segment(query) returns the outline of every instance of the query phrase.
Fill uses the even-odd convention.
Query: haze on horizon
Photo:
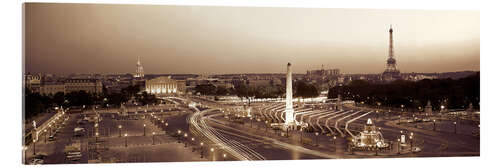
[[[445,11],[409,10],[298,8],[248,7],[178,6],[152,5],[59,4],[40,3],[25,3],[25,72],[36,73],[133,73],[139,56],[146,74],[181,74],[185,73],[200,74],[269,73],[285,73],[287,62],[291,62],[294,73],[304,73],[308,70],[324,68],[339,68],[342,73],[379,73],[383,72],[388,54],[389,38],[389,24],[394,26],[394,49],[398,67],[401,72],[445,72],[469,70],[480,71],[480,36],[479,11]]]

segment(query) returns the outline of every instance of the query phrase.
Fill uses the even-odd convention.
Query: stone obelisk
[[[295,124],[294,117],[294,112],[292,99],[293,97],[292,81],[292,77],[291,64],[289,63],[287,64],[286,83],[286,106],[285,111],[286,115],[285,124],[288,125],[293,125]]]

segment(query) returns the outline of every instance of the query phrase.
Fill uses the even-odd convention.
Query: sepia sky
[[[388,30],[391,23],[394,28],[394,50],[398,68],[403,72],[442,72],[468,70],[480,70],[480,34],[479,11],[448,11],[402,10],[281,8],[243,7],[175,6],[149,5],[58,4],[46,4],[34,3],[25,5],[25,71],[33,73],[37,72],[62,74],[75,73],[133,73],[139,56],[146,74],[173,73],[215,74],[234,73],[285,73],[287,62],[291,62],[294,73],[303,73],[311,69],[320,69],[322,64],[327,68],[340,68],[342,73],[379,73],[383,72],[388,54],[389,36]]]

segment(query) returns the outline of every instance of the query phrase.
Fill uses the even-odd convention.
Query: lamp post
[[[410,141],[410,151],[413,152],[413,133],[411,133],[409,137]]]
[[[335,144],[336,136],[333,136],[333,144],[335,147]]]
[[[268,124],[268,121],[266,119],[265,124],[265,126],[266,130],[265,131],[267,135]]]
[[[213,161],[215,161],[215,157],[214,148],[210,148],[211,153],[213,157],[212,160]]]
[[[125,147],[127,147],[127,138],[128,134],[126,133],[124,134],[125,138]]]
[[[223,157],[223,161],[225,161],[226,155],[224,152]]]
[[[250,119],[250,126],[252,129],[253,120],[252,122],[253,118],[251,116]]]
[[[44,130],[44,143],[46,143],[46,138],[47,132],[46,134],[47,130],[45,128]]]
[[[179,130],[177,131],[178,143],[182,142],[180,140],[181,133],[181,130]]]
[[[301,135],[300,136],[300,141],[302,144],[303,132],[303,128],[301,126],[300,131]]]
[[[200,145],[200,155],[202,159],[203,157],[203,150],[204,152],[203,147],[203,142],[201,142]]]
[[[183,147],[187,147],[187,141],[188,143],[187,138],[187,133],[184,133],[185,142],[185,146]]]
[[[398,137],[397,142],[397,150],[398,152],[396,153],[400,154],[400,141],[401,141]]]
[[[454,133],[457,134],[457,122],[453,122],[454,126]]]
[[[320,146],[318,144],[318,137],[319,133],[317,132],[315,133],[316,137],[316,146]]]
[[[27,146],[23,146],[24,156],[24,163],[27,164],[27,157],[26,152],[28,148]]]
[[[155,139],[154,141],[155,133],[155,132],[152,132],[152,145],[155,145]]]
[[[433,123],[433,131],[436,131],[436,120],[434,118]]]
[[[98,132],[95,133],[96,139],[96,144],[98,139],[99,133]],[[97,147],[97,144],[96,145]]]
[[[146,136],[146,124],[143,124],[143,136]]]
[[[119,132],[119,137],[121,137],[121,131],[122,125],[120,125],[118,126]]]
[[[33,140],[33,155],[36,155],[36,140]]]

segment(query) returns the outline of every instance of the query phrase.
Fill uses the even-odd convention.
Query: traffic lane
[[[245,145],[263,156],[269,160],[280,160],[303,159],[324,159],[324,158],[312,155],[291,150],[278,146],[276,146],[267,141],[261,141],[263,140],[254,136],[245,134],[230,128],[226,128],[223,126],[219,126],[216,124],[209,122],[210,125],[217,130],[228,139],[237,141]]]

